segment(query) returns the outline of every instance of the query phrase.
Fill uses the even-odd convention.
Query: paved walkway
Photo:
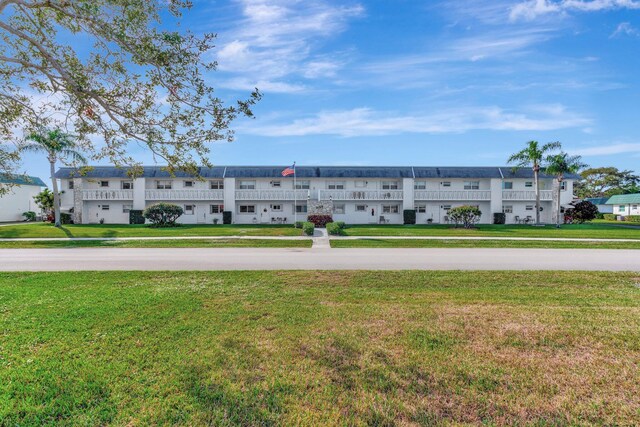
[[[637,250],[566,249],[462,248],[375,249],[355,248],[350,249],[250,248],[71,248],[67,249],[0,249],[0,271],[67,271],[90,270],[582,270],[629,271],[640,272],[640,257]]]

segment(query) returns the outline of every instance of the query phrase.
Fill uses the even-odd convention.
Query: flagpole
[[[294,184],[293,188],[294,192],[294,227],[297,220],[297,196],[296,179],[295,164],[295,160],[293,164],[294,178]]]

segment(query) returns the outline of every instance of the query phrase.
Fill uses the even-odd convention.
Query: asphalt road
[[[414,248],[372,249],[366,248],[332,249],[268,248],[67,248],[63,249],[0,249],[0,271],[65,271],[88,270],[310,270],[502,270],[583,270],[640,271],[640,250],[566,249],[439,248]]]

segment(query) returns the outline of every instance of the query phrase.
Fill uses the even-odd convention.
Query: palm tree
[[[560,228],[561,204],[560,198],[561,194],[561,184],[563,181],[566,174],[576,174],[579,170],[589,166],[582,162],[581,156],[571,156],[564,152],[560,152],[559,154],[551,155],[546,158],[547,165],[544,172],[550,175],[555,175],[558,184],[557,193],[557,216],[556,227]]]
[[[53,189],[55,227],[61,227],[60,214],[60,206],[58,186],[55,177],[55,172],[56,164],[59,159],[70,159],[77,162],[86,163],[85,159],[79,152],[75,150],[76,146],[75,142],[72,136],[63,132],[58,129],[51,130],[51,129],[42,128],[37,131],[31,133],[25,138],[27,142],[20,147],[21,151],[44,153],[46,154],[50,164],[50,172]]]
[[[561,148],[561,144],[558,142],[553,142],[545,144],[541,146],[537,141],[529,141],[524,149],[511,155],[508,160],[508,163],[514,163],[515,165],[514,170],[518,167],[532,167],[534,174],[534,180],[536,204],[536,225],[540,225],[540,198],[539,175],[541,164],[546,156],[550,151]]]

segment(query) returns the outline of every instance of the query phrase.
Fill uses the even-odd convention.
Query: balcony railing
[[[536,199],[535,195],[535,191],[521,191],[507,190],[502,193],[503,200],[517,200],[528,201]],[[540,200],[547,201],[553,200],[553,190],[540,190]]]
[[[366,190],[362,191],[346,190],[319,190],[319,200],[330,200],[328,199],[337,200],[403,200],[403,190]]]
[[[415,200],[461,201],[486,201],[491,200],[491,191],[485,190],[474,190],[452,191],[436,191],[416,190],[414,193]]]
[[[309,190],[235,190],[235,196],[236,200],[271,200],[275,201],[290,200],[306,200],[309,196]]]
[[[133,200],[133,190],[116,190],[96,189],[94,190],[82,190],[82,196],[83,200]]]
[[[152,189],[150,190],[145,190],[145,196],[146,200],[224,200],[224,190],[175,190],[171,189],[167,190],[159,189]]]

